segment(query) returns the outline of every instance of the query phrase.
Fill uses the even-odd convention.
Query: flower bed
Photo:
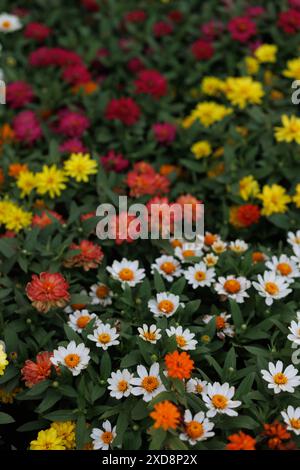
[[[300,422],[299,392],[300,298],[300,179],[298,174],[300,119],[297,115],[297,89],[290,86],[300,77],[300,61],[297,50],[300,36],[300,1],[264,1],[262,6],[244,1],[182,1],[152,1],[76,0],[56,3],[50,11],[47,2],[4,1],[0,21],[1,55],[7,105],[1,105],[0,152],[0,231],[1,282],[0,347],[0,446],[6,449],[59,450],[86,449],[167,449],[290,450],[299,448]],[[118,206],[119,196],[129,196],[129,203],[142,203],[150,210],[156,203],[162,209],[191,204],[190,218],[194,220],[197,205],[205,204],[205,233],[191,242],[180,238],[136,240],[124,230],[125,213],[114,216],[115,239],[101,241],[96,235],[96,208],[103,202]],[[163,235],[165,228],[159,217],[156,227]],[[138,221],[131,214],[125,224]]]

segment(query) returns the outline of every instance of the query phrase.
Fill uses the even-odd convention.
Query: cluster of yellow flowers
[[[0,376],[3,375],[6,368],[8,364],[7,358],[7,354],[6,354],[2,343],[0,343]]]
[[[4,224],[7,230],[12,230],[10,231],[18,232],[22,229],[27,227],[31,224],[32,218],[32,213],[27,211],[20,207],[15,203],[9,200],[2,200],[0,203],[0,224]]]
[[[53,422],[49,429],[43,430],[39,432],[36,440],[31,441],[30,446],[30,450],[71,450],[75,448],[75,423],[71,421],[67,421],[65,422]]]
[[[67,187],[66,184],[68,177],[74,178],[76,182],[88,182],[89,176],[97,173],[97,162],[91,158],[89,154],[73,153],[64,163],[64,168],[60,169],[55,165],[50,166],[44,165],[42,171],[35,173],[28,170],[21,171],[17,179],[16,183],[21,192],[21,197],[23,198],[31,194],[31,192],[35,189],[38,195],[48,195],[51,199],[60,196],[61,192]]]

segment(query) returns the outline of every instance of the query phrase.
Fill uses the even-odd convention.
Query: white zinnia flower
[[[226,277],[219,277],[214,287],[216,291],[219,295],[223,295],[234,300],[238,303],[243,303],[245,298],[249,297],[249,294],[245,291],[251,287],[251,282],[244,277],[240,276],[236,277],[233,275],[229,275]]]
[[[271,272],[275,272],[278,276],[282,276],[288,282],[293,282],[294,278],[298,277],[300,276],[300,272],[295,261],[290,258],[284,254],[279,257],[273,256],[270,260],[266,262],[266,266]]]
[[[175,249],[175,256],[177,256],[180,260],[185,261],[189,261],[189,258],[194,257],[198,257],[202,256],[203,252],[202,251],[202,247],[203,246],[198,243],[184,243],[182,247],[177,246]]]
[[[95,313],[89,313],[89,311],[85,309],[83,310],[77,310],[72,314],[69,315],[69,319],[68,324],[73,330],[79,333],[81,333],[83,330],[88,324],[92,319],[98,319],[98,321],[100,321]]]
[[[164,255],[155,260],[155,261],[151,266],[151,271],[152,275],[156,269],[167,281],[171,282],[175,279],[173,278],[179,277],[182,273],[181,265],[180,264],[178,260],[172,256],[168,256]]]
[[[207,381],[204,381],[198,378],[190,378],[186,383],[186,390],[188,393],[192,393],[200,395],[205,394],[207,391]]]
[[[124,258],[120,262],[115,260],[111,267],[106,267],[107,271],[111,274],[112,278],[121,282],[122,287],[125,287],[126,284],[131,287],[133,287],[137,284],[141,282],[145,276],[145,271],[143,268],[139,268],[139,261],[130,261]]]
[[[300,345],[300,320],[297,322],[293,320],[290,325],[289,328],[291,334],[288,335],[287,338],[294,343],[298,345]]]
[[[247,250],[249,246],[245,241],[238,239],[237,240],[230,242],[229,247],[230,250],[238,254],[242,254],[243,253]]]
[[[161,337],[161,329],[158,329],[156,325],[153,324],[149,326],[147,324],[143,324],[143,326],[142,327],[138,327],[139,337],[141,337],[144,341],[149,342],[152,344],[156,344],[157,342]]]
[[[173,327],[173,326],[168,329],[166,329],[166,332],[169,337],[174,336],[175,336],[177,344],[179,348],[186,351],[188,350],[192,350],[196,349],[197,341],[193,339],[195,336],[195,334],[190,332],[191,331],[188,329],[183,330],[183,326]]]
[[[107,381],[109,385],[107,390],[111,390],[110,395],[111,396],[117,399],[120,399],[124,397],[128,397],[130,395],[132,387],[130,382],[133,378],[133,374],[128,371],[128,368],[123,370],[117,370],[116,372],[112,372],[111,377]]]
[[[228,383],[221,384],[217,382],[212,384],[208,384],[206,394],[202,395],[203,400],[207,408],[208,408],[207,417],[213,417],[218,413],[222,414],[226,414],[229,416],[238,416],[238,413],[232,409],[241,406],[241,401],[236,401],[232,400],[236,389],[232,386],[230,387]]]
[[[159,363],[153,363],[148,373],[147,369],[142,365],[138,365],[137,370],[138,378],[134,378],[130,381],[133,386],[131,393],[136,396],[143,395],[143,400],[146,402],[152,401],[150,400],[163,391],[165,391],[165,388],[160,378],[159,373]]]
[[[293,247],[299,245],[300,245],[300,230],[297,230],[296,233],[294,233],[290,231],[288,233],[287,242]]]
[[[282,411],[281,414],[284,420],[284,421],[287,425],[287,430],[293,431],[296,435],[300,435],[300,407],[294,408],[293,406],[289,405],[286,411]]]
[[[100,449],[103,450],[108,450],[110,445],[111,445],[116,436],[116,426],[112,428],[112,427],[111,423],[107,420],[105,421],[104,421],[102,425],[103,429],[95,428],[92,429],[91,437],[93,440],[93,449],[96,450]]]
[[[289,288],[289,283],[286,282],[285,279],[280,276],[277,276],[276,273],[266,271],[263,276],[259,274],[257,278],[258,282],[253,281],[253,286],[258,292],[260,296],[265,297],[265,301],[268,306],[272,305],[273,301],[279,299],[286,297],[293,290]]]
[[[71,341],[66,348],[62,346],[59,346],[58,349],[53,351],[53,357],[50,358],[51,362],[56,366],[62,365],[68,368],[71,372],[73,376],[78,376],[83,369],[87,368],[90,358],[89,353],[90,349],[85,347],[84,342],[76,345],[75,341]]]
[[[164,292],[156,294],[156,299],[150,299],[148,302],[148,307],[155,317],[171,317],[176,311],[180,304],[180,297],[176,295],[169,293]]]
[[[204,262],[200,262],[195,264],[194,266],[190,266],[184,273],[184,275],[190,285],[195,289],[198,287],[211,286],[214,280],[216,274],[214,269],[208,269]]]
[[[93,331],[93,334],[88,334],[87,338],[95,342],[97,347],[101,347],[103,350],[107,350],[109,346],[117,345],[120,343],[117,339],[119,336],[115,327],[111,327],[110,324],[106,324],[102,323]]]
[[[264,380],[268,382],[268,388],[273,389],[275,394],[277,394],[283,391],[294,393],[294,388],[300,385],[300,376],[297,376],[298,371],[293,365],[289,365],[286,369],[283,370],[283,362],[278,360],[276,364],[269,362],[268,366],[269,370],[261,370],[261,373]]]
[[[16,31],[22,28],[22,25],[18,17],[18,16],[5,13],[1,13],[3,14],[0,14],[0,32],[2,32],[7,33]]]
[[[102,283],[98,283],[91,286],[89,294],[92,300],[91,299],[91,304],[93,305],[97,305],[99,304],[105,307],[112,304],[112,299],[113,293],[106,284]]]
[[[179,434],[180,439],[184,441],[188,441],[190,445],[194,445],[198,442],[203,441],[215,435],[215,433],[210,431],[214,428],[214,423],[210,422],[205,416],[204,412],[199,412],[193,417],[190,410],[185,410],[184,417],[184,425],[185,429],[184,433]]]

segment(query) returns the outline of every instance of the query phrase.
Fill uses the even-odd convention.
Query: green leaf
[[[126,412],[122,412],[119,414],[116,426],[116,438],[115,438],[113,443],[114,447],[116,447],[120,445],[122,445],[123,439],[124,434],[129,425],[129,418],[127,410]]]
[[[0,412],[0,425],[12,423],[15,421],[13,417],[6,413],[2,412]]]
[[[57,410],[44,415],[44,418],[49,420],[52,421],[63,421],[74,420],[76,416],[77,412],[76,410]]]
[[[76,424],[76,449],[78,450],[82,450],[84,446],[88,439],[88,436],[86,423],[85,416],[81,413],[78,417]]]
[[[159,450],[163,447],[165,439],[166,439],[167,435],[166,431],[165,431],[162,429],[153,429],[152,427],[151,431],[151,435],[152,437],[151,442],[149,446],[149,450]]]
[[[102,354],[100,369],[101,378],[106,379],[110,376],[111,372],[111,361],[109,353],[106,351],[104,351],[103,356]]]
[[[243,318],[240,307],[239,306],[236,301],[232,300],[234,299],[229,299],[230,307],[230,309],[234,325],[238,328],[244,323]]]
[[[164,281],[162,277],[157,270],[154,270],[154,285],[157,292],[162,292],[166,291],[166,289]]]

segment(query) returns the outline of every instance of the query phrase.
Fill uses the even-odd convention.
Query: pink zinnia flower
[[[224,24],[220,21],[214,20],[212,20],[202,25],[201,30],[201,31],[207,40],[211,41],[215,39],[220,36],[224,29]]]
[[[90,120],[82,113],[73,111],[66,109],[63,110],[58,113],[58,122],[56,127],[56,131],[60,134],[62,134],[68,137],[81,137],[90,125]]]
[[[81,64],[77,63],[79,64],[72,64],[65,67],[62,73],[62,77],[68,84],[73,85],[82,84],[91,81],[91,75],[89,71],[85,65]]]
[[[24,106],[32,101],[34,96],[32,88],[29,84],[23,81],[15,81],[7,85],[6,92],[6,97],[8,105],[13,109],[20,108]]]
[[[265,8],[264,8],[260,6],[251,6],[247,8],[245,12],[247,16],[254,17],[258,17],[262,15],[266,12]]]
[[[73,153],[86,153],[87,149],[81,141],[80,139],[76,138],[71,138],[62,143],[59,148],[60,152]]]
[[[174,29],[173,25],[171,22],[161,21],[157,21],[153,26],[153,32],[155,37],[159,38],[172,34],[172,33]]]
[[[170,123],[157,123],[152,126],[152,130],[154,134],[156,140],[161,144],[169,144],[173,142],[176,136],[176,131],[177,129],[175,125]]]
[[[13,129],[15,133],[17,140],[28,145],[31,145],[39,139],[40,139],[42,135],[42,131],[38,120],[34,112],[30,110],[20,112],[14,119],[13,122]]]
[[[128,70],[134,73],[135,73],[139,72],[145,68],[143,63],[139,57],[133,57],[127,62],[127,66]]]
[[[129,160],[128,160],[124,158],[123,154],[119,153],[116,153],[115,150],[109,150],[107,154],[103,156],[99,157],[102,164],[106,170],[112,170],[116,172],[121,172],[125,170],[129,165]]]
[[[43,313],[47,312],[52,308],[63,308],[70,299],[69,289],[69,285],[61,273],[56,273],[42,272],[39,276],[34,274],[31,281],[26,285],[26,296],[32,301],[32,305],[39,311]]]
[[[25,364],[21,370],[22,378],[25,382],[25,385],[30,388],[42,381],[50,377],[52,370],[54,367],[50,360],[53,355],[54,354],[47,351],[45,351],[37,354],[36,358],[36,362],[30,360],[26,360]]]
[[[232,39],[243,43],[246,42],[257,33],[256,25],[249,17],[245,16],[239,16],[241,17],[236,17],[231,20],[228,24],[228,29],[231,35]]]
[[[128,126],[133,125],[139,120],[140,114],[140,108],[132,98],[123,97],[118,99],[112,99],[108,104],[105,111],[105,115],[106,119],[111,120],[119,120],[124,124]]]
[[[24,36],[27,38],[35,40],[39,42],[43,42],[51,33],[52,32],[51,28],[50,28],[45,25],[41,23],[35,22],[31,22],[33,23],[28,23],[24,31]]]
[[[157,71],[152,69],[146,70],[146,69],[139,72],[138,76],[134,83],[136,88],[135,92],[139,94],[146,94],[150,95],[154,98],[159,99],[167,94],[167,81],[164,76]]]

